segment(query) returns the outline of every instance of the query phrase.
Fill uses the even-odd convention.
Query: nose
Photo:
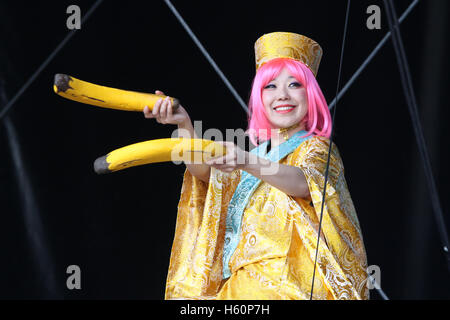
[[[279,88],[279,91],[277,96],[278,100],[282,101],[287,100],[290,98],[288,91],[286,88]]]

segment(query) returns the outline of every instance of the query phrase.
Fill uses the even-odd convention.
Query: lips
[[[274,108],[275,112],[283,114],[284,113],[288,113],[295,109],[295,106],[293,105],[279,105]]]

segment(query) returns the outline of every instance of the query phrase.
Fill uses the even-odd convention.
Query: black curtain
[[[119,2],[105,1],[19,99],[0,125],[0,174],[1,250],[3,257],[0,272],[0,297],[4,299],[162,299],[175,226],[176,211],[184,167],[170,163],[151,164],[100,176],[93,171],[93,160],[113,150],[132,143],[170,136],[175,127],[161,125],[138,114],[103,109],[66,100],[54,94],[52,88],[54,73],[66,73],[83,80],[112,87],[149,92],[159,89],[179,99],[193,120],[202,121],[203,132],[209,128],[228,129],[246,129],[246,115],[164,3],[135,1]],[[381,266],[381,287],[391,299],[449,299],[449,276],[433,216],[392,45],[390,40],[338,103],[335,141],[343,157],[347,181],[360,221],[370,264]],[[254,72],[253,42],[262,34],[275,31],[290,31],[307,35],[320,43],[324,52],[317,79],[328,101],[334,99],[346,1],[322,1],[304,2],[278,1],[269,5],[255,1],[197,2],[176,1],[172,2],[242,97],[247,101]],[[448,58],[448,2],[429,0],[420,2],[401,26],[424,131],[444,211],[448,213],[449,170],[449,151],[445,140],[449,137]],[[6,104],[66,35],[66,8],[73,3],[64,0],[51,5],[36,2],[2,1],[0,5],[0,55],[1,107]],[[345,83],[388,30],[382,1],[352,1],[341,84]],[[374,3],[382,9],[381,30],[368,30],[366,8]],[[67,267],[75,264],[81,268],[81,290],[70,290],[66,287]],[[399,0],[395,2],[398,15],[406,9],[411,1]],[[95,1],[77,1],[83,15]],[[377,292],[371,291],[372,299],[381,299]]]

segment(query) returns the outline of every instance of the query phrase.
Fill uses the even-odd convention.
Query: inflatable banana
[[[224,155],[227,152],[225,147],[211,140],[199,139],[173,138],[160,139],[147,141],[126,146],[115,150],[102,157],[95,160],[94,165],[94,169],[96,173],[101,174],[109,173],[131,167],[152,163],[171,161],[183,161],[189,163],[200,163],[210,158]]]
[[[158,99],[167,97],[166,96],[153,94],[130,91],[112,88],[89,83],[64,74],[56,74],[54,80],[54,84],[53,86],[55,93],[65,98],[79,102],[106,108],[129,111],[137,111],[142,112],[145,106],[147,106],[152,110]],[[170,98],[172,101],[172,106],[174,112],[179,106],[179,100],[175,98]]]

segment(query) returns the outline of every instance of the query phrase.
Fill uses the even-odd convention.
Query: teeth
[[[275,108],[275,110],[288,110],[293,108],[295,107],[277,107],[279,108]]]

